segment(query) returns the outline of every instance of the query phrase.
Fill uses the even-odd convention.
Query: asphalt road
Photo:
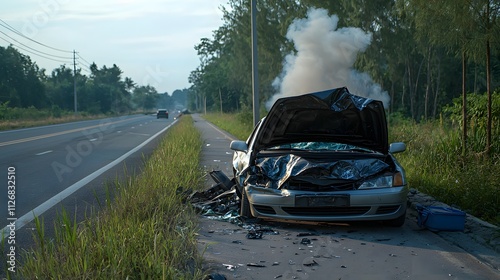
[[[34,215],[38,216],[53,208],[57,204],[75,195],[78,191],[102,178],[102,174],[114,168],[122,169],[124,161],[133,154],[140,159],[140,149],[166,130],[169,125],[173,123],[173,118],[167,119],[158,119],[152,115],[135,115],[120,117],[14,130],[0,132],[0,181],[6,187],[2,188],[4,193],[0,193],[0,228],[6,233],[11,231],[6,226],[15,220],[17,232],[33,220]],[[15,190],[15,197],[10,196],[9,190]],[[92,197],[92,193],[84,195]],[[75,207],[70,203],[70,207]]]

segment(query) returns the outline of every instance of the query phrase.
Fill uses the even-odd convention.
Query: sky
[[[189,88],[188,76],[201,64],[194,47],[203,37],[212,38],[213,31],[217,30],[222,24],[220,7],[228,2],[224,0],[23,0],[21,1],[2,1],[0,13],[0,46],[6,47],[12,43],[21,53],[29,56],[40,68],[45,68],[48,75],[56,68],[64,64],[72,69],[73,65],[73,49],[77,54],[77,66],[86,75],[90,75],[89,64],[95,62],[99,69],[105,66],[109,68],[115,64],[123,71],[122,78],[129,77],[138,85],[150,85],[155,87],[160,94],[166,92],[170,94],[177,89]],[[10,30],[4,26],[12,27],[15,31]],[[16,34],[15,30],[23,35]]]

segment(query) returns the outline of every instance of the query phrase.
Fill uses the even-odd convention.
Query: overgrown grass
[[[55,239],[49,240],[44,235],[43,223],[37,220],[36,249],[25,254],[19,271],[22,279],[202,279],[201,259],[196,247],[197,216],[191,206],[182,202],[184,195],[178,192],[178,187],[190,188],[201,186],[202,170],[198,167],[202,144],[201,135],[194,126],[190,116],[185,116],[168,133],[154,153],[147,161],[141,175],[131,177],[125,182],[114,182],[117,194],[111,203],[109,199],[99,212],[79,224],[63,211],[55,225]]]
[[[437,199],[451,205],[456,206],[473,215],[496,225],[500,225],[500,161],[498,133],[494,134],[494,145],[491,156],[486,157],[482,151],[485,145],[485,136],[471,130],[468,138],[467,155],[462,157],[462,145],[460,131],[438,122],[431,122],[420,124],[408,121],[391,125],[390,138],[394,141],[402,141],[406,143],[407,149],[406,153],[397,154],[397,158],[405,168],[410,186],[433,196]]]
[[[431,122],[420,124],[398,117],[390,117],[389,134],[390,142],[404,141],[407,146],[407,151],[403,153],[394,155],[405,168],[410,187],[426,193],[447,204],[456,206],[475,216],[500,226],[500,146],[499,132],[494,134],[494,143],[493,152],[489,159],[480,154],[480,147],[484,147],[484,137],[476,132],[470,134],[469,141],[469,152],[466,158],[461,157],[462,150],[459,130],[448,128],[442,122]],[[248,125],[248,117],[245,123],[239,123],[242,116],[227,114],[208,114],[203,117],[226,130],[240,139],[245,140],[251,132],[252,127]]]
[[[0,104],[0,130],[5,130],[38,126],[45,125],[56,124],[89,119],[104,118],[105,114],[98,115],[94,115],[83,112],[75,115],[73,112],[62,110],[56,106],[50,109],[37,109],[33,107],[25,108],[16,108],[8,107],[8,103]]]
[[[56,106],[49,109],[37,109],[33,107],[25,108],[7,107],[8,103],[4,103],[0,105],[0,131],[5,130],[23,128],[55,124],[65,123],[84,120],[97,119],[104,118],[112,116],[112,114],[91,114],[82,110],[76,114],[72,111],[62,110]],[[140,114],[146,114],[151,112],[136,111],[129,113]]]
[[[253,117],[252,112],[248,111],[244,111],[236,114],[230,114],[226,113],[222,114],[218,113],[210,113],[203,115],[203,117],[217,126],[230,133],[239,139],[246,140],[249,136],[253,128]]]

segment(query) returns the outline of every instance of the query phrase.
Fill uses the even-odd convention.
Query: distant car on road
[[[157,112],[157,119],[161,118],[165,118],[168,119],[169,117],[169,115],[168,110],[164,109],[158,109]]]
[[[400,142],[389,144],[385,111],[381,101],[351,95],[345,87],[330,90],[292,97],[285,97],[277,100],[266,117],[262,119],[250,136],[247,141],[233,141],[230,148],[234,150],[233,165],[236,182],[236,192],[241,198],[241,216],[316,221],[383,221],[393,226],[402,226],[405,220],[408,188],[404,170],[391,154],[406,150],[405,144]]]

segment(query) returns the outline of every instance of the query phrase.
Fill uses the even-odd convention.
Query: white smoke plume
[[[286,56],[282,74],[272,83],[278,92],[267,102],[266,106],[269,110],[275,100],[281,97],[292,96],[346,86],[352,94],[383,101],[385,108],[389,105],[390,98],[386,91],[382,90],[380,85],[376,84],[368,74],[354,70],[353,67],[358,53],[365,51],[371,42],[371,33],[367,33],[358,28],[350,27],[337,29],[338,19],[336,15],[329,16],[326,9],[310,9],[305,19],[296,19],[290,26],[287,33],[287,39],[294,43],[296,52]]]

